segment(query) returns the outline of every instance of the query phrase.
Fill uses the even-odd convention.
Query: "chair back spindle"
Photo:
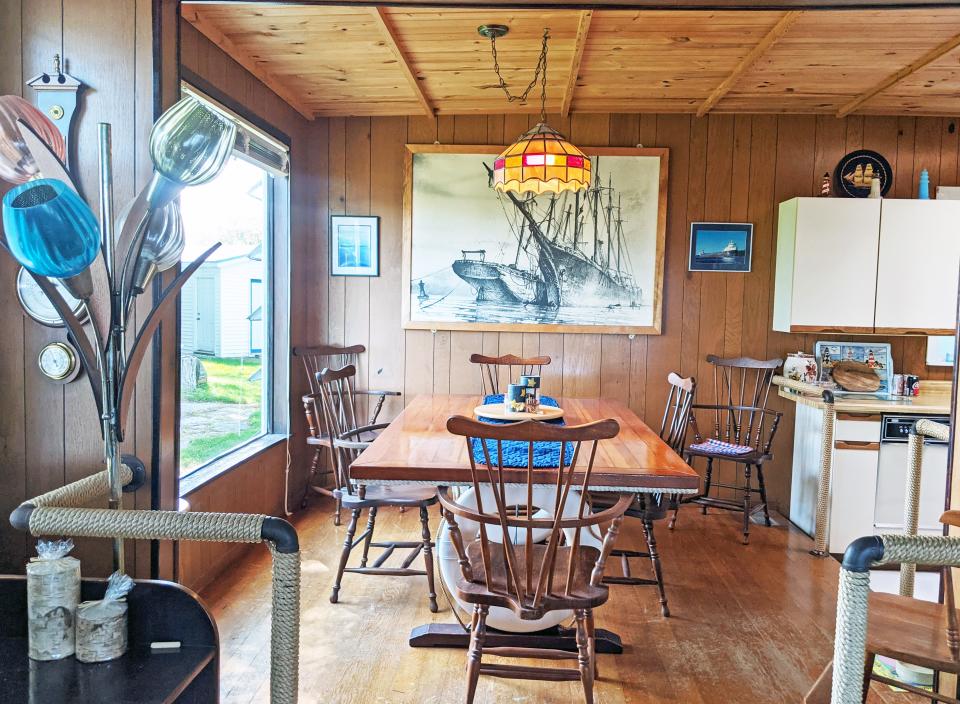
[[[614,507],[592,515],[586,497],[599,441],[617,436],[619,424],[613,418],[577,426],[556,426],[532,421],[503,425],[483,423],[461,416],[454,416],[447,421],[448,432],[466,438],[472,484],[476,498],[476,509],[458,504],[445,487],[440,492],[440,500],[455,537],[459,532],[455,527],[454,514],[479,525],[479,540],[467,549],[479,550],[486,592],[507,601],[521,619],[540,619],[546,611],[560,607],[557,603],[576,596],[578,585],[600,585],[604,563],[613,545],[617,529],[609,530],[595,561],[589,560],[598,551],[581,546],[582,530],[618,519],[632,502],[633,496],[622,496]],[[510,505],[507,495],[508,482],[502,461],[505,442],[526,443],[527,467],[508,471],[521,473],[526,489],[525,506]],[[535,443],[556,442],[560,451],[557,467],[539,468],[534,466]],[[553,506],[537,506],[534,502],[534,485],[555,487]],[[465,581],[477,580],[466,559],[460,559],[461,571]],[[482,447],[482,463],[474,460],[474,447]],[[545,544],[534,543],[534,533],[547,535]],[[491,539],[491,527],[497,529],[498,542]],[[562,553],[567,557],[565,564],[557,558]],[[543,518],[542,509],[552,515]],[[518,483],[515,475],[509,482]],[[564,551],[558,550],[564,540]]]
[[[475,353],[470,356],[470,362],[478,365],[480,372],[482,391],[484,396],[502,393],[499,373],[505,369],[507,374],[507,383],[513,383],[520,375],[541,375],[543,366],[551,364],[551,356],[540,356],[524,358],[509,354],[495,357]]]

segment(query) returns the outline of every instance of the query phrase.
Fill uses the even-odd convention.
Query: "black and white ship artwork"
[[[438,169],[451,177],[417,190],[415,160],[413,259],[411,273],[411,320],[593,326],[648,326],[652,324],[656,255],[659,161],[656,157],[594,157],[594,181],[586,191],[536,195],[495,192],[489,185],[491,158],[477,155],[428,154],[432,158],[469,162],[477,174],[468,197],[463,191],[465,179],[454,177],[455,169],[446,163]],[[448,192],[449,198],[436,219],[418,218],[418,196],[439,205],[439,198],[424,197],[423,190]],[[486,203],[487,214],[470,216]],[[642,158],[654,163],[637,168]]]

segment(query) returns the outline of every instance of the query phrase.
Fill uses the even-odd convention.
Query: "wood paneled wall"
[[[0,384],[4,402],[0,415],[0,572],[22,572],[26,558],[33,553],[34,540],[11,528],[5,517],[21,501],[85,476],[102,468],[102,447],[96,411],[86,379],[81,378],[65,386],[51,382],[40,373],[36,363],[39,350],[49,342],[66,339],[64,330],[41,327],[23,314],[15,294],[16,263],[6,253],[0,252]],[[112,123],[115,201],[121,205],[134,197],[136,189],[144,185],[152,172],[146,144],[153,115],[153,10],[151,0],[73,0],[64,4],[63,47],[67,70],[86,83],[70,153],[81,189],[96,211],[97,193],[97,123],[103,121]],[[57,0],[11,0],[0,3],[0,26],[4,31],[0,47],[0,94],[17,94],[34,99],[24,81],[53,67],[53,55],[61,51],[61,3]],[[150,354],[143,366],[130,421],[133,431],[122,449],[150,462],[153,438]],[[105,541],[78,540],[76,555],[82,559],[85,576],[105,575],[110,569],[110,550]],[[128,570],[139,576],[149,576],[150,562],[149,543],[144,541],[127,547]],[[127,507],[151,508],[151,497],[147,487],[124,499]]]
[[[304,300],[331,343],[365,343],[369,351],[359,375],[371,387],[401,390],[405,401],[420,393],[479,393],[479,376],[468,362],[470,352],[549,354],[554,362],[543,372],[547,393],[588,397],[601,395],[623,400],[656,428],[663,412],[665,377],[671,371],[699,377],[702,402],[713,401],[712,374],[705,355],[780,357],[793,350],[811,350],[818,336],[777,333],[771,327],[777,203],[791,197],[816,195],[824,172],[833,170],[843,153],[860,148],[875,149],[888,157],[895,175],[892,196],[906,198],[915,194],[921,168],[928,169],[932,186],[958,184],[958,134],[954,119],[927,118],[742,115],[711,115],[701,120],[687,115],[574,115],[567,121],[553,115],[548,121],[579,145],[670,147],[670,168],[662,335],[628,337],[624,335],[403,331],[400,326],[402,170],[405,143],[503,144],[529,127],[527,115],[441,117],[434,125],[424,118],[332,118],[315,126],[318,139],[326,141],[327,195],[318,197],[318,211],[381,216],[381,277],[371,279],[327,276],[326,217],[317,216],[324,229],[318,233],[316,270],[327,282],[325,299]],[[747,221],[755,224],[752,272],[744,274],[687,272],[690,221]],[[793,425],[792,408],[777,401],[775,405],[786,413],[767,480],[772,503],[788,510]],[[925,367],[925,338],[892,338],[895,368],[927,378],[947,378],[948,370]],[[396,413],[400,400],[386,412]]]

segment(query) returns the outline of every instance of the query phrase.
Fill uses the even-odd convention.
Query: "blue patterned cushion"
[[[748,454],[755,450],[751,446],[735,444],[715,439],[710,439],[700,443],[690,445],[689,448],[693,450],[729,456],[734,456]]]
[[[537,468],[556,468],[559,464],[561,442],[534,442],[533,466]],[[503,441],[501,445],[503,454],[503,467],[527,467],[528,443],[520,441]],[[478,465],[485,465],[486,461],[480,439],[473,438],[472,443],[472,452],[474,460]],[[497,441],[487,439],[487,447],[492,467],[497,465]],[[494,394],[484,397],[484,404],[503,403],[504,398],[503,394]],[[563,465],[567,466],[572,462],[574,449],[572,443],[567,443]],[[558,407],[557,402],[551,397],[542,394],[540,398],[541,405]],[[479,420],[493,424],[506,424],[514,421],[494,419],[480,416]],[[547,422],[558,425],[564,425],[563,419],[559,418]]]

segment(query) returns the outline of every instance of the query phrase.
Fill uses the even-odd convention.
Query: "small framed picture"
[[[356,216],[334,215],[331,218],[331,240],[330,244],[331,260],[331,275],[340,276],[362,276],[375,277],[379,276],[379,216]]]
[[[753,223],[721,223],[693,222],[691,226],[691,232],[688,271],[751,272]]]

